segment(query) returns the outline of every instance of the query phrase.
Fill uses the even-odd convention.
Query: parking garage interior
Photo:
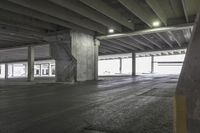
[[[195,0],[82,0],[0,0],[0,133],[200,133],[200,100],[199,95],[200,79],[199,75],[200,69],[200,0]]]

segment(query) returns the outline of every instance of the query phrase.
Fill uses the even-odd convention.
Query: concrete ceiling
[[[152,28],[152,23],[155,21],[160,21],[162,27],[167,27],[176,25],[193,23],[196,14],[200,6],[200,0],[44,0],[46,1],[38,0],[0,0],[0,48],[43,43],[46,43],[45,37],[50,34],[71,29],[75,29],[95,35],[107,35],[110,28],[115,29],[115,33],[121,33],[134,32]],[[168,49],[181,48],[186,46],[188,42],[188,38],[191,34],[191,30],[186,28],[186,29],[169,32],[165,32],[141,35],[139,34],[134,36],[102,39],[102,44],[100,48],[100,54],[104,54],[121,53],[133,51],[146,51],[164,49]]]

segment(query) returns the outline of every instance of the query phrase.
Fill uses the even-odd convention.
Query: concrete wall
[[[180,96],[185,97],[186,101],[186,106],[187,110],[185,123],[187,124],[187,133],[199,133],[200,131],[200,12],[199,14],[194,25],[191,41],[189,45],[184,63],[177,87],[176,96]],[[182,107],[183,103],[177,100],[176,110],[180,110],[180,112],[177,112],[177,122],[176,125],[182,125],[184,116],[179,116],[183,111],[184,107]],[[181,126],[177,127],[177,131],[179,127],[181,131],[185,127]],[[180,122],[179,120],[178,118],[180,118]],[[181,106],[182,108],[180,109]]]
[[[94,37],[90,35],[83,33],[75,31],[71,31],[71,39],[72,55],[76,58],[77,62],[77,79],[78,81],[93,80],[94,78],[94,59],[95,54]]]

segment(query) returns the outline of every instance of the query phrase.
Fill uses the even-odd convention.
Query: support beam
[[[34,47],[30,46],[28,48],[28,79],[26,79],[30,82],[34,80],[34,57],[35,59]]]
[[[0,8],[5,10],[27,16],[29,16],[29,18],[31,13],[31,17],[35,18],[39,20],[40,20],[54,24],[62,26],[68,28],[79,30],[86,33],[90,34],[94,34],[94,33],[87,29],[79,26],[62,20],[45,14],[40,12],[38,12],[34,10],[27,8],[23,6],[18,5],[10,2],[6,0],[1,0]]]
[[[121,51],[122,52],[128,52],[128,50],[123,48],[119,46],[115,46],[110,43],[101,42],[101,46],[106,47],[108,47],[112,49],[116,49]]]
[[[147,3],[152,9],[155,13],[165,25],[166,27],[167,23],[167,17],[165,13],[162,8],[162,7],[159,3],[159,1],[155,0],[146,0]]]
[[[173,48],[173,45],[164,37],[159,33],[156,33],[156,35],[162,39],[169,47]]]
[[[100,13],[97,13],[99,12],[93,10],[87,6],[83,4],[82,4],[79,2],[72,0],[50,0],[50,1],[63,7],[73,11],[92,20],[98,22],[96,23],[100,23],[105,26],[109,29],[110,28],[112,28],[119,32],[121,32],[122,31],[121,26],[117,23],[108,18]]]
[[[93,41],[95,41],[94,44],[95,45],[94,48],[94,80],[98,80],[98,61],[99,51],[100,41],[96,39]]]
[[[154,50],[154,47],[148,44],[147,44],[139,39],[135,37],[129,37],[132,39],[139,44],[140,44],[153,50]]]
[[[132,56],[132,76],[135,76],[136,74],[136,55],[133,51]]]
[[[8,63],[5,63],[5,80],[8,80]]]
[[[110,42],[125,48],[135,51],[136,49],[132,46],[131,46],[128,44],[124,42],[119,40],[118,38],[115,42],[115,40],[107,40],[105,41]]]
[[[130,46],[139,49],[139,50],[145,50],[145,48],[143,46],[139,45],[139,44],[132,41],[132,39],[130,37],[128,37],[126,40],[125,38],[120,38],[116,40],[119,40],[121,42]],[[127,40],[127,39],[129,39]],[[129,41],[128,40],[129,40]]]
[[[96,31],[100,33],[105,34],[107,33],[107,29],[103,26],[86,18],[84,18],[77,14],[71,12],[62,7],[60,7],[48,1],[31,1],[27,2],[26,0],[8,0],[10,1],[20,5],[35,10],[39,12],[41,12],[50,16],[52,16],[65,21],[73,23],[80,26],[91,30]]]
[[[141,35],[142,37],[154,45],[160,49],[162,49],[162,46],[161,46],[155,42],[144,35]]]
[[[109,17],[117,22],[130,29],[134,30],[134,28],[133,24],[128,22],[128,19],[127,19],[121,15],[118,11],[112,8],[105,3],[101,0],[95,0],[95,2],[92,0],[80,0],[80,1],[94,9]]]
[[[154,55],[151,55],[151,73],[154,73]]]
[[[189,22],[189,18],[188,11],[186,3],[186,0],[181,0],[182,2],[182,4],[183,8],[186,21],[187,22]]]
[[[24,26],[37,28],[49,30],[56,31],[57,27],[56,25],[46,22],[36,19],[32,18],[29,17],[31,16],[27,16],[23,15],[13,12],[3,9],[0,8],[1,15],[0,13],[1,22],[2,21],[4,21],[16,24],[23,26],[24,24]],[[4,5],[4,2],[3,3]]]
[[[114,34],[110,35],[101,36],[97,36],[98,39],[108,39],[115,38],[126,37],[131,36],[142,35],[156,33],[171,31],[181,30],[186,29],[192,28],[193,27],[193,23],[189,23],[187,24],[181,25],[177,25],[166,27],[155,28],[143,30],[133,32],[127,33]]]
[[[109,50],[113,52],[122,53],[124,52],[120,50],[119,49],[110,47],[106,45],[102,45],[101,43],[101,47],[102,47]]]
[[[122,58],[119,58],[120,63],[119,70],[120,74],[122,74]]]
[[[150,27],[152,27],[152,25],[153,21],[158,20],[159,20],[159,19],[150,8],[147,7],[149,6],[144,6],[146,7],[142,6],[145,4],[143,2],[145,1],[131,0],[117,0],[122,4],[129,10],[138,17],[145,23]]]
[[[181,46],[181,44],[175,36],[172,31],[168,31],[168,34],[171,35],[178,45],[180,48]]]

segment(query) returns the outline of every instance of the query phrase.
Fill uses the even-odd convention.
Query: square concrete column
[[[28,81],[33,81],[34,79],[34,60],[35,56],[34,51],[34,47],[30,46],[28,48]]]
[[[94,46],[95,44],[94,53],[94,80],[98,80],[98,59],[99,51],[100,41],[96,39],[95,38],[95,42]]]
[[[200,51],[200,11],[199,13],[194,24],[192,36],[188,47],[181,73],[176,90],[175,105],[174,110],[175,108],[175,117],[174,115],[175,121],[175,133],[200,133]]]
[[[5,80],[9,79],[8,78],[8,63],[5,63]]]
[[[136,74],[136,55],[133,51],[132,56],[132,76],[135,76]]]
[[[154,73],[154,56],[152,54],[151,59],[151,73]]]

